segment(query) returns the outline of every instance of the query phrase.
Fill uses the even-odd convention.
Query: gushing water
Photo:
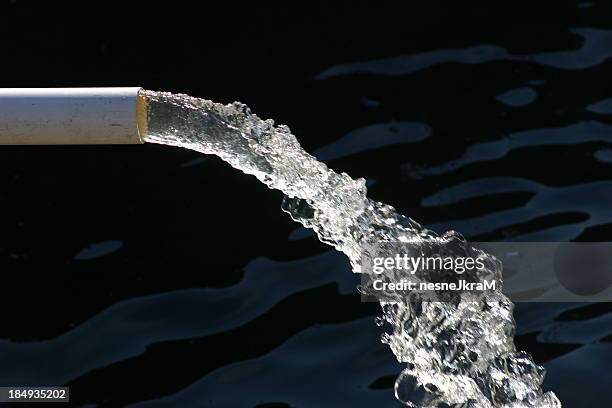
[[[439,236],[409,218],[397,213],[391,206],[367,199],[364,179],[354,180],[345,173],[338,174],[304,151],[288,127],[258,118],[245,105],[238,103],[223,105],[183,95],[142,90],[141,95],[148,102],[146,142],[177,146],[217,156],[245,173],[253,175],[269,187],[280,190],[286,195],[283,206],[293,219],[314,230],[320,239],[348,256],[354,272],[361,272],[361,252],[366,244],[374,242],[409,242],[417,252],[433,243],[453,245],[466,253],[474,251],[457,232],[450,232]],[[382,319],[391,329],[382,336],[400,362],[406,363],[406,367],[395,382],[395,395],[405,406],[428,408],[456,408],[527,407],[560,408],[561,404],[552,392],[542,393],[541,386],[546,371],[534,363],[528,354],[516,350],[513,340],[515,325],[512,315],[513,305],[500,291],[467,300],[460,295],[453,301],[437,302],[423,302],[399,298],[394,301],[381,301]],[[501,276],[501,264],[487,254],[490,275]]]

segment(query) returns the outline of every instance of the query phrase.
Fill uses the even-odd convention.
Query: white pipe
[[[37,144],[136,144],[143,143],[141,135],[144,136],[146,120],[144,101],[138,97],[139,87],[111,87],[107,88],[10,88],[0,89],[0,144],[8,145]]]

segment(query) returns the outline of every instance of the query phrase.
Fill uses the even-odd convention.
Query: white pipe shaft
[[[6,145],[45,144],[137,144],[142,142],[140,134],[144,135],[144,129],[139,129],[139,120],[142,126],[146,121],[138,113],[145,109],[138,97],[139,87],[110,87],[101,88],[0,88],[0,144]]]

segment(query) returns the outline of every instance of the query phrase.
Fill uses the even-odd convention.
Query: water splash
[[[273,120],[261,120],[241,103],[223,105],[183,95],[142,90],[141,95],[148,103],[148,129],[144,141],[182,147],[208,154],[214,154],[245,173],[253,175],[269,187],[286,193],[283,208],[293,219],[314,230],[321,240],[347,255],[355,272],[361,272],[361,251],[365,244],[373,242],[409,242],[418,253],[433,243],[451,245],[466,253],[473,251],[458,232],[449,232],[440,236],[395,211],[391,206],[367,199],[365,179],[354,180],[345,173],[338,174],[303,150],[287,126],[275,126]],[[392,302],[381,302],[383,312],[379,322],[386,322],[390,330],[382,336],[399,361],[408,364],[395,383],[395,395],[406,407],[453,408],[527,407],[560,408],[561,404],[552,392],[542,393],[541,386],[545,373],[543,368],[535,364],[528,354],[516,350],[513,340],[515,325],[512,315],[513,305],[500,291],[468,301],[460,297],[451,302],[418,302],[402,299]],[[500,276],[500,265],[490,257],[490,274]]]

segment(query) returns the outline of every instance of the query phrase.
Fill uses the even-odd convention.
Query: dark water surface
[[[96,9],[87,24],[72,16],[81,10],[17,3],[3,4],[2,45],[14,48],[15,58],[4,67],[1,86],[140,85],[228,102],[241,99],[260,115],[289,125],[305,147],[337,170],[368,179],[370,196],[439,231],[456,228],[472,240],[607,241],[612,238],[612,7],[608,2],[581,2],[505,3],[469,8],[436,3],[374,6],[245,9],[243,15],[222,6],[197,15],[194,10],[160,8],[133,26],[129,15]],[[378,305],[361,303],[346,259],[319,242],[279,210],[281,196],[212,157],[156,145],[124,147],[0,148],[0,264],[1,270],[0,385],[69,385],[74,407],[397,407],[391,388],[401,367],[379,339],[382,330],[374,324]],[[566,408],[609,406],[612,401],[612,306],[608,304],[518,304],[515,311],[518,327],[517,344],[548,369],[545,388],[554,390]],[[106,18],[114,18],[117,30],[98,31]],[[138,46],[123,39],[144,34]]]

